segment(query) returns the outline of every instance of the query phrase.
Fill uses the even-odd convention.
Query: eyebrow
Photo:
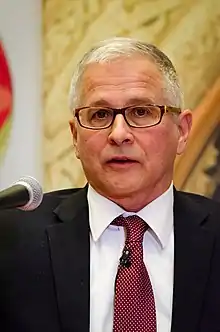
[[[149,98],[130,98],[126,104],[126,106],[133,105],[153,104],[156,102]],[[112,107],[112,104],[107,101],[108,100],[102,99],[100,99],[96,101],[90,103],[90,106],[101,106]]]
[[[146,97],[147,98],[133,98],[129,99],[129,104],[139,104],[137,105],[143,104],[141,105],[146,104],[153,104],[156,102],[151,99]]]
[[[106,106],[111,107],[111,104],[107,101],[103,99],[100,99],[96,101],[90,103],[90,106]]]

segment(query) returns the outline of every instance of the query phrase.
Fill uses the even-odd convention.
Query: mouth
[[[115,167],[126,166],[130,166],[138,163],[137,161],[126,157],[113,157],[113,158],[107,161],[107,164],[111,166],[117,166]]]

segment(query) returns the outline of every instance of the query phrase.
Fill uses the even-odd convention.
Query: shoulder
[[[80,188],[78,189],[72,189],[62,190],[45,193],[41,205],[36,209],[32,211],[23,211],[16,209],[0,210],[0,274],[12,267],[16,274],[20,268],[17,264],[17,260],[23,261],[24,266],[28,265],[35,269],[37,262],[39,262],[41,268],[47,269],[48,265],[48,248],[49,243],[48,230],[62,223],[62,221],[59,217],[56,212],[63,204],[66,208],[66,202],[70,201],[74,207],[77,203],[77,196],[83,196],[79,193],[85,193],[85,190]],[[46,265],[42,267],[45,263]]]
[[[209,209],[213,210],[218,209],[216,210],[220,209],[220,202],[217,201],[211,198],[209,198],[205,196],[193,193],[181,191],[178,191],[176,190],[174,197],[177,195],[186,200],[198,206],[202,206]]]
[[[185,211],[184,214],[194,216],[194,217],[199,216],[204,217],[204,225],[209,226],[214,229],[220,234],[220,202],[215,200],[198,194],[180,191],[174,190],[174,208],[179,210],[179,206],[181,206],[181,212]]]
[[[44,194],[42,202],[38,208],[32,211],[22,211],[18,209],[12,209],[0,210],[0,229],[4,227],[9,227],[10,224],[16,225],[18,222],[23,224],[27,221],[28,223],[31,219],[32,226],[36,219],[39,223],[53,223],[54,219],[54,215],[53,211],[63,202],[70,197],[81,190],[83,188],[75,188],[73,189],[67,189],[48,192]]]
[[[66,202],[71,201],[74,205],[80,193],[85,191],[81,188],[73,189],[62,190],[45,193],[41,205],[36,209],[32,211],[23,211],[16,209],[0,210],[0,260],[2,259],[2,255],[7,255],[11,252],[15,253],[16,256],[19,252],[23,255],[27,251],[35,250],[38,252],[44,250],[45,244],[48,241],[47,236],[47,231],[48,227],[53,227],[62,222],[59,217],[55,212],[62,205],[66,206]]]

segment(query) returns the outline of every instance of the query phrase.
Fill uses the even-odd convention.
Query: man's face
[[[172,114],[164,115],[160,124],[147,128],[133,128],[128,125],[121,114],[117,115],[112,126],[106,129],[94,130],[82,128],[76,120],[70,122],[77,156],[81,160],[84,171],[88,181],[98,192],[113,200],[141,194],[149,196],[153,199],[166,190],[172,181],[173,167],[176,154],[183,153],[191,123],[191,114],[188,110],[180,114],[178,122]],[[96,63],[88,65],[83,75],[81,93],[81,106],[105,106],[115,108],[121,108],[131,105],[157,104],[161,105],[168,104],[165,92],[162,76],[155,64],[143,57],[137,55],[129,58],[120,58],[107,63]]]

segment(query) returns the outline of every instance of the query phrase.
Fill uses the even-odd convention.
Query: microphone
[[[128,248],[124,248],[124,251],[123,249],[122,255],[119,261],[120,261],[120,266],[122,267],[129,268],[131,265],[131,254]]]
[[[17,181],[10,187],[0,192],[0,209],[4,209],[17,208],[24,211],[30,211],[35,209],[41,204],[43,197],[43,192],[41,186],[38,181],[34,178],[30,176],[26,176],[21,178]]]

